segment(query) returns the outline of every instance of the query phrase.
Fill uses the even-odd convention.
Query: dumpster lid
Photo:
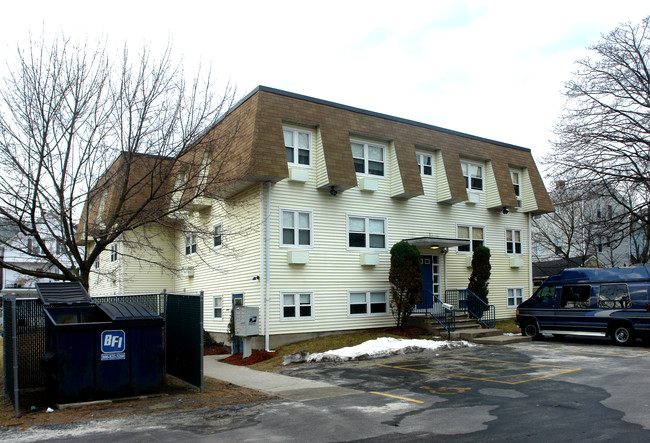
[[[129,320],[140,320],[161,319],[161,317],[150,309],[142,304],[134,302],[113,302],[111,303],[103,303],[99,305],[100,309],[106,313],[112,321]]]
[[[36,288],[39,296],[45,306],[82,304],[85,305],[94,304],[81,282],[49,282],[47,283],[36,283]]]

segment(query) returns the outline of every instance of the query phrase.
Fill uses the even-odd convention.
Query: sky
[[[27,47],[31,36],[63,34],[72,39],[92,42],[101,37],[117,50],[125,45],[135,51],[147,44],[160,51],[170,43],[176,58],[191,72],[199,64],[210,67],[222,91],[228,82],[236,86],[240,99],[258,84],[416,121],[529,148],[538,162],[549,152],[553,126],[558,122],[564,102],[562,88],[575,70],[575,60],[589,56],[587,48],[623,22],[639,23],[650,11],[647,0],[590,1],[576,0],[533,2],[492,0],[364,1],[217,1],[115,0],[111,2],[3,0],[0,30],[0,75],[7,75],[6,63],[15,59],[16,47]]]

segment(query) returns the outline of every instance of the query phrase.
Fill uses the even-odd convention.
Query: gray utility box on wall
[[[234,321],[235,325],[235,335],[241,337],[255,336],[259,334],[259,308],[239,305],[235,307]]]

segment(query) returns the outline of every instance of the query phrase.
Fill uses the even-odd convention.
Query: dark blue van
[[[542,332],[557,335],[574,335],[609,336],[616,345],[627,345],[633,343],[637,337],[647,339],[650,335],[650,302],[649,298],[650,278],[650,266],[625,268],[577,268],[567,269],[558,275],[547,279],[533,296],[518,306],[516,321],[523,335],[538,339]]]

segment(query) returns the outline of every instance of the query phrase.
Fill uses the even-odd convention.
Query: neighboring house
[[[536,216],[533,221],[532,232],[533,262],[546,262],[563,259],[567,268],[573,259],[581,261],[580,266],[585,266],[585,262],[589,259],[595,260],[596,267],[620,267],[632,265],[630,253],[631,241],[629,230],[629,221],[625,214],[625,210],[613,198],[601,195],[595,191],[585,192],[573,190],[567,182],[559,181],[550,195],[555,209],[555,213]]]
[[[488,301],[496,307],[496,318],[513,318],[518,303],[532,295],[530,228],[532,216],[554,210],[529,149],[515,146],[412,121],[260,86],[248,95],[207,134],[216,136],[236,124],[241,128],[229,157],[222,159],[233,179],[227,187],[205,190],[206,198],[189,208],[185,216],[212,233],[207,236],[182,231],[182,218],[176,230],[159,224],[145,228],[167,261],[156,265],[144,249],[134,251],[129,245],[129,232],[101,255],[96,274],[90,277],[91,295],[158,291],[205,292],[204,328],[218,339],[227,341],[228,324],[234,302],[260,308],[260,334],[269,348],[293,340],[331,332],[393,326],[389,303],[390,247],[400,240],[408,240],[421,250],[424,287],[444,299],[445,290],[466,288],[471,271],[472,249],[482,244],[490,248],[492,270]],[[101,213],[92,213],[86,220],[101,220]]]
[[[37,257],[40,251],[40,248],[35,240],[18,232],[16,227],[7,222],[2,222],[0,228],[0,234],[3,245],[0,245],[0,252],[1,262],[0,266],[1,284],[0,290],[6,294],[14,293],[18,295],[35,295],[35,284],[39,282],[49,282],[54,280],[44,278],[40,278],[28,275],[7,268],[2,264],[12,264],[20,267],[24,269],[54,271],[53,267],[47,260]],[[52,250],[57,250],[57,253],[62,252],[57,249],[53,239]]]
[[[532,266],[533,276],[533,283],[535,290],[548,278],[560,274],[565,269],[569,268],[586,267],[599,267],[596,257],[590,257],[585,260],[581,257],[574,257],[569,260],[568,266],[566,259],[558,259],[554,260],[533,262]]]

